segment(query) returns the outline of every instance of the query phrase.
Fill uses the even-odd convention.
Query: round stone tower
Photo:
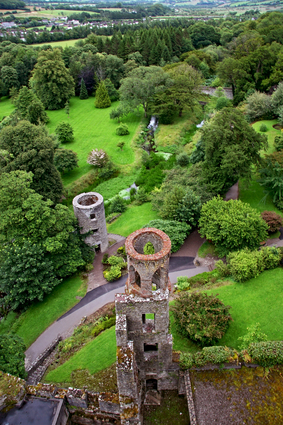
[[[86,237],[85,241],[88,245],[93,246],[99,246],[101,252],[105,252],[108,247],[108,241],[106,225],[104,205],[103,198],[99,193],[93,192],[78,194],[73,200],[73,205],[74,213],[78,220],[81,234],[84,234],[90,232],[89,236]]]
[[[129,293],[135,294],[145,298],[150,297],[155,290],[159,290],[164,293],[167,289],[171,290],[171,284],[168,276],[169,266],[169,261],[171,246],[170,238],[163,232],[155,228],[145,228],[136,231],[129,236],[126,241],[125,246],[127,254],[128,270],[128,279],[126,285],[126,291]],[[143,251],[144,245],[150,241],[154,247],[155,254],[145,255]]]

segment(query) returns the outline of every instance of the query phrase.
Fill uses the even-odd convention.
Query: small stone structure
[[[86,238],[85,241],[88,245],[93,246],[99,246],[101,252],[105,252],[108,247],[108,241],[106,225],[104,205],[103,198],[99,193],[93,192],[78,194],[73,200],[73,205],[74,213],[78,220],[81,234],[90,233]]]
[[[119,392],[122,424],[142,424],[141,407],[143,402],[149,404],[155,400],[158,404],[159,396],[158,390],[169,389],[178,389],[179,379],[179,366],[172,361],[172,336],[169,332],[169,297],[171,289],[171,284],[168,276],[171,245],[170,238],[163,232],[154,228],[144,228],[133,233],[127,238],[125,246],[128,258],[128,277],[124,294],[117,294],[115,300],[117,317],[116,322],[117,357],[117,378]],[[143,248],[148,241],[154,245],[155,253],[148,255],[143,254]]]

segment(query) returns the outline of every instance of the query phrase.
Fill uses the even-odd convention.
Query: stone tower
[[[171,245],[170,238],[163,232],[154,228],[145,228],[132,233],[126,240],[126,246],[128,266],[128,277],[124,294],[117,294],[115,299],[117,317],[116,324],[117,356],[117,376],[121,407],[124,399],[131,398],[139,413],[142,401],[147,397],[147,393],[164,389],[178,389],[178,367],[172,361],[172,336],[169,332],[169,298],[171,286],[168,274]],[[154,246],[155,254],[145,255],[142,250],[147,242],[151,242]],[[123,407],[121,411],[122,424],[142,423],[142,418],[138,415],[130,421],[123,421]]]
[[[105,252],[108,247],[108,241],[106,225],[104,205],[103,198],[99,193],[93,192],[78,194],[73,200],[73,205],[74,213],[78,220],[81,234],[90,233],[85,240],[86,243],[91,246],[99,246],[101,252]]]

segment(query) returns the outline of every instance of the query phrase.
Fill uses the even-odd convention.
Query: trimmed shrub
[[[283,364],[283,341],[267,341],[265,342],[253,343],[249,345],[248,352],[251,357],[253,362],[258,364],[264,367],[270,367],[270,366]]]
[[[273,211],[263,211],[261,214],[261,216],[268,226],[268,231],[269,233],[273,233],[279,230],[283,223],[283,218],[278,214]]]
[[[173,315],[179,331],[182,335],[186,336],[202,346],[215,344],[222,338],[227,330],[232,319],[231,315],[229,313],[230,306],[225,306],[216,296],[199,293],[191,293],[186,292],[179,295],[172,308]]]
[[[118,264],[121,268],[124,268],[124,266],[122,267],[122,264],[126,264],[123,259],[122,257],[112,256],[111,255],[108,259],[108,264],[112,266],[118,266]]]
[[[177,289],[182,291],[190,289],[190,284],[189,280],[187,276],[179,276],[177,279]]]
[[[215,263],[215,265],[216,269],[221,277],[226,277],[230,275],[231,273],[231,271],[229,265],[224,263],[222,260],[220,260]]]
[[[275,247],[263,247],[260,252],[265,270],[272,269],[278,267],[281,259],[282,258],[282,254],[280,249]]]
[[[111,202],[109,211],[111,215],[111,213],[123,213],[126,209],[127,208],[124,202],[123,198],[119,197],[121,196],[115,196]]]
[[[264,269],[262,266],[261,255],[259,251],[249,251],[248,248],[240,251],[232,253],[226,258],[229,264],[231,273],[235,279],[235,280],[239,282],[243,282],[255,277],[259,275]]]
[[[201,351],[194,354],[188,353],[181,353],[180,358],[180,365],[181,369],[185,370],[190,368],[194,366],[197,367],[201,367],[207,364],[222,364],[227,362],[231,363],[235,362],[238,358],[237,352],[227,347],[219,346],[214,346],[212,347],[204,347]]]
[[[125,248],[125,245],[122,246],[117,249],[117,255],[121,255],[122,257],[126,258],[127,256]]]
[[[73,129],[71,125],[69,123],[65,122],[60,122],[57,126],[55,130],[55,132],[57,136],[60,143],[68,143],[73,142],[74,138]]]
[[[105,270],[103,273],[104,278],[109,282],[114,281],[120,278],[121,276],[121,268],[118,266],[112,266],[109,270]]]
[[[267,132],[267,130],[268,130],[266,125],[265,124],[261,124],[259,131],[262,132]]]
[[[130,133],[127,125],[121,123],[116,129],[116,134],[119,136],[128,135]]]
[[[110,254],[106,253],[103,255],[102,261],[101,261],[103,265],[104,263],[104,265],[108,264],[108,261],[109,255]]]

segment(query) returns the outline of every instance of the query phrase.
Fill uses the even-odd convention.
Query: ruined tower
[[[98,246],[102,252],[106,251],[108,247],[108,241],[106,225],[104,205],[103,198],[99,193],[93,192],[78,194],[73,200],[73,205],[74,213],[77,218],[79,223],[80,231],[83,234],[90,232],[89,236],[85,240],[86,243],[91,246]]]
[[[171,285],[168,274],[171,245],[170,238],[163,232],[154,228],[145,228],[132,233],[126,240],[126,246],[128,266],[128,279],[126,283],[125,293],[116,295],[115,301],[117,318],[116,323],[117,357],[117,376],[120,399],[122,424],[132,423],[137,424],[142,422],[141,416],[137,415],[128,422],[123,415],[123,401],[127,397],[132,400],[132,409],[140,410],[141,404],[147,397],[147,393],[164,389],[178,389],[178,368],[172,362],[172,336],[169,332],[169,297],[171,289]],[[151,242],[154,247],[154,254],[146,255],[142,251],[147,242]]]

